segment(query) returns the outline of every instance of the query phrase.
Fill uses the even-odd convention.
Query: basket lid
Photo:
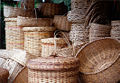
[[[57,44],[66,44],[65,40],[63,39],[65,38],[47,38],[45,39],[41,39],[41,42],[44,43],[50,43],[54,44],[54,42],[55,40]]]
[[[80,72],[84,73],[85,74],[95,74],[100,72],[106,69],[112,65],[112,64],[116,62],[116,60],[119,58],[120,54],[119,56],[120,52],[120,42],[117,40],[110,38],[106,38],[98,40],[92,42],[88,44],[87,44],[80,49],[76,55],[79,58],[80,62],[80,69],[79,67]]]
[[[8,78],[9,74],[8,70],[5,69],[0,67],[0,79],[3,78]]]
[[[3,21],[10,22],[17,22],[17,18],[5,18],[5,20]]]
[[[57,29],[54,27],[25,27],[24,26],[23,31],[28,32],[39,31],[40,32],[51,31],[55,31]]]
[[[78,58],[72,57],[66,57],[68,58],[62,57],[40,57],[36,59],[33,59],[29,60],[27,66],[29,67],[27,68],[38,70],[46,70],[44,71],[50,70],[61,71],[68,70],[72,69],[79,68],[79,62]]]

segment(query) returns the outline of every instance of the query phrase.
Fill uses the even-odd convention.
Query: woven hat
[[[14,49],[12,50],[12,54],[13,54],[10,58],[22,65],[25,66],[26,64],[27,59],[26,58],[26,52],[22,50]]]
[[[80,49],[76,55],[76,57],[78,57],[80,61],[80,70],[79,68],[80,72],[81,72],[85,74],[95,74],[100,72],[106,69],[112,65],[112,64],[116,62],[116,60],[119,58],[120,54],[119,56],[120,52],[120,42],[114,39],[110,38],[107,38],[103,39],[97,40],[87,44]]]

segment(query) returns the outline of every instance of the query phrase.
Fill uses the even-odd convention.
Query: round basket
[[[79,60],[77,58],[71,57],[66,58],[64,57],[49,57],[47,58],[43,58],[33,59],[29,61],[27,67],[29,68],[28,71],[28,82],[33,83],[77,83],[78,78],[79,66]]]
[[[31,54],[29,55],[40,56],[41,56],[41,39],[52,37],[53,37],[53,33],[55,30],[55,28],[53,27],[25,27],[23,28],[24,34],[24,49],[29,53]]]
[[[117,21],[112,21],[112,26],[111,33],[111,37],[115,38],[119,40],[120,40],[120,20],[115,20]]]
[[[41,39],[42,53],[41,54],[42,57],[47,57],[50,56],[56,49],[60,49],[63,48],[67,46],[66,42],[65,41],[64,38],[47,38],[47,39]],[[56,48],[55,48],[55,45],[56,45]],[[56,44],[55,44],[56,43]]]
[[[54,15],[61,15],[65,13],[64,8],[64,6],[62,5],[50,3],[43,3],[40,10],[41,14],[45,17],[54,17]]]
[[[52,19],[50,18],[38,18],[24,17],[18,16],[17,19],[17,25],[21,27],[37,27],[35,26],[40,27],[51,26],[52,24]]]
[[[91,23],[90,26],[89,38],[90,42],[95,40],[107,37],[110,37],[111,26],[104,25],[93,23]]]
[[[80,70],[79,68],[80,72],[81,72],[85,74],[95,74],[101,72],[106,69],[106,71],[108,67],[109,68],[112,64],[116,62],[116,61],[120,55],[119,56],[120,52],[120,42],[114,39],[108,38],[104,38],[106,39],[102,39],[94,41],[88,44],[87,44],[80,49],[76,55],[79,58],[80,62]]]
[[[80,44],[87,43],[89,40],[88,36],[89,38],[89,29],[85,28],[84,28],[83,24],[72,24],[70,34],[69,32],[70,38],[70,40],[77,45]]]
[[[54,17],[53,23],[55,27],[59,30],[68,31],[70,31],[71,27],[71,26],[72,23],[68,22],[67,17],[68,16],[57,15],[55,16]]]
[[[5,18],[6,26],[5,30],[6,34],[6,49],[9,50],[14,48],[19,49],[23,49],[24,47],[24,33],[23,35],[22,27],[18,27],[17,25],[17,21],[16,23],[17,19],[15,18]]]
[[[0,69],[0,83],[8,83],[8,78],[9,74],[8,70],[1,68]]]

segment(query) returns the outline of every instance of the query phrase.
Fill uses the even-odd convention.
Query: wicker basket
[[[35,26],[39,27],[50,26],[52,25],[52,19],[50,18],[38,18],[24,17],[18,16],[17,19],[17,25],[21,27],[37,27]]]
[[[1,68],[0,69],[0,83],[8,83],[8,78],[9,74],[8,70]]]
[[[119,74],[120,70],[120,57],[114,64],[105,70],[99,73],[95,74],[85,75],[87,74],[80,74],[80,78],[82,83],[120,83],[120,72]]]
[[[12,83],[13,82],[15,78],[18,74],[24,67],[18,63],[10,59],[7,59],[5,63],[4,63],[2,67],[8,70],[10,75],[9,74],[8,81],[10,83]]]
[[[115,38],[119,40],[120,40],[120,21],[118,20],[116,21],[112,21],[112,26],[111,33],[111,37]]]
[[[68,31],[70,31],[71,27],[71,24],[73,24],[67,21],[67,17],[65,16],[57,15],[55,16],[54,17],[53,23],[55,27],[59,30]]]
[[[28,68],[28,82],[31,83],[77,83],[78,78],[79,66],[79,60],[76,58],[70,57],[66,58],[62,57],[50,57],[46,58],[42,58],[34,59],[29,61],[27,67],[28,65],[29,70]]]
[[[67,45],[64,39],[65,38],[48,38],[46,39],[41,39],[42,52],[41,55],[43,57],[48,57],[49,56],[57,49],[60,49],[66,47]],[[56,48],[55,47],[55,42],[56,44]]]
[[[25,27],[23,28],[24,32],[24,39],[25,37],[24,41],[25,39],[24,45],[24,49],[29,53],[31,54],[29,55],[40,56],[41,56],[41,39],[48,38],[53,36],[53,31],[56,29],[53,27]]]
[[[18,27],[17,25],[16,18],[5,18],[6,24],[6,29],[5,27],[6,33],[6,49],[9,50],[14,49],[12,48],[23,49],[24,47],[24,35],[22,29],[22,27]]]
[[[113,63],[115,63],[119,56],[120,50],[120,42],[114,39],[108,38],[104,38],[106,39],[102,39],[94,41],[84,46],[80,49],[76,55],[79,58],[80,62],[80,70],[79,68],[80,72],[81,72],[85,74],[95,74],[101,72],[106,69],[110,67]]]
[[[40,10],[42,11],[40,11],[43,16],[46,17],[54,17],[54,15],[60,15],[64,14],[64,9],[61,8],[64,8],[62,5],[50,3],[43,3]]]
[[[110,37],[111,26],[104,25],[93,23],[91,23],[90,26],[89,38],[90,42],[95,40],[107,37]]]
[[[88,33],[89,35],[89,29],[85,28],[84,28],[83,24],[72,24],[70,34],[69,32],[70,38],[70,40],[77,45],[83,43],[81,44],[86,43],[90,40],[89,39],[88,37],[89,37]]]

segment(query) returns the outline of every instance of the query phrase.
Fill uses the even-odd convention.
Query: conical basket
[[[79,68],[80,72],[81,72],[85,74],[95,74],[100,72],[108,68],[114,63],[115,63],[117,59],[118,59],[120,55],[119,56],[120,52],[120,42],[114,39],[108,38],[104,38],[106,39],[102,39],[94,41],[88,44],[87,44],[80,49],[76,55],[79,58],[80,62],[80,70]]]

